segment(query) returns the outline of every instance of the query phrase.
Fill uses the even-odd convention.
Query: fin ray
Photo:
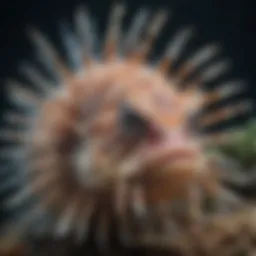
[[[212,45],[208,45],[200,49],[190,57],[188,59],[177,71],[178,72],[174,75],[181,81],[183,81],[186,79],[195,72],[199,68],[204,64],[205,64],[210,61],[217,55],[219,51],[219,47],[218,47],[214,44],[210,44]]]
[[[32,118],[30,116],[26,115],[19,114],[14,112],[5,112],[3,115],[3,119],[6,123],[10,124],[14,124],[20,126],[20,125],[22,126],[26,126],[30,123]]]
[[[13,102],[23,107],[29,108],[33,108],[40,104],[41,100],[40,98],[31,91],[24,88],[25,86],[21,83],[11,79],[10,78],[7,82],[8,88],[9,86],[8,91]]]
[[[141,9],[134,18],[133,21],[133,22],[128,32],[124,41],[124,51],[126,56],[129,57],[133,52],[136,47],[140,37],[143,29],[147,23],[146,23],[149,17],[149,10],[147,9]]]
[[[57,237],[61,236],[65,236],[69,232],[72,227],[72,225],[74,221],[75,213],[77,208],[75,203],[71,203],[64,212],[62,216],[60,218],[58,222],[56,227],[55,234]]]
[[[75,18],[76,33],[78,36],[81,45],[81,49],[82,53],[83,63],[86,64],[90,63],[93,59],[92,57],[93,51],[93,46],[95,43],[95,38],[94,31],[92,31],[92,23],[91,18],[87,10],[84,6],[80,6],[77,10],[74,18]]]
[[[214,80],[218,79],[221,75],[229,70],[230,66],[230,62],[226,61],[220,61],[216,62],[206,69],[207,70],[202,71],[200,76],[202,81],[205,82],[211,82]]]
[[[31,199],[32,193],[31,189],[27,186],[24,188],[19,192],[15,193],[15,195],[10,198],[9,197],[5,203],[5,206],[10,209],[13,208],[13,209],[20,206],[24,204],[24,202],[29,201]]]
[[[80,241],[84,239],[88,235],[90,223],[90,220],[92,216],[95,206],[93,202],[91,201],[89,201],[84,208],[84,212],[82,209],[82,211],[84,214],[80,216],[80,219],[78,216],[77,227],[77,239]]]
[[[145,37],[142,41],[139,48],[138,47],[132,57],[132,59],[136,59],[135,60],[140,62],[145,60],[146,57],[149,52],[154,40],[155,40],[166,21],[168,17],[168,15],[166,11],[164,10],[160,10],[162,11],[158,11],[147,28],[145,32]]]
[[[191,28],[184,28],[175,35],[174,38],[172,38],[167,48],[161,61],[160,61],[158,69],[162,72],[166,73],[167,72],[169,68],[171,68],[172,63],[178,60],[184,50],[184,49],[188,43],[190,38],[193,34],[193,29]]]
[[[252,103],[250,102],[242,102],[234,106],[230,106],[224,107],[218,110],[211,114],[208,114],[205,116],[199,121],[201,126],[206,127],[208,127],[216,124],[220,122],[224,121],[228,119],[236,116],[242,113],[248,112],[252,107]]]
[[[0,139],[5,141],[12,142],[25,143],[27,139],[27,133],[24,132],[19,130],[17,131],[2,129],[0,131]]]
[[[40,60],[44,62],[45,66],[51,73],[57,81],[61,81],[61,82],[69,80],[72,75],[66,67],[63,62],[60,58],[56,51],[53,47],[51,43],[47,40],[45,36],[38,31],[34,29],[30,28],[29,33],[29,34],[37,47],[38,51],[40,55]]]
[[[120,38],[120,32],[121,34],[120,27],[121,21],[125,13],[125,6],[121,4],[119,4],[114,6],[112,11],[110,15],[110,19],[108,27],[106,42],[104,52],[105,50],[105,56],[107,60],[110,59],[112,59],[116,54],[117,56],[119,48],[118,50],[119,45],[118,45]]]
[[[67,53],[68,62],[70,65],[72,70],[76,71],[80,69],[82,66],[82,54],[81,43],[80,45],[75,34],[71,30],[68,26],[67,22],[61,22],[60,25],[61,35],[63,39],[63,44]]]
[[[34,86],[35,86],[44,94],[48,95],[51,91],[51,89],[55,87],[53,83],[46,78],[34,67],[31,64],[27,63],[23,63],[20,68],[21,72],[25,74],[26,78],[30,80]]]
[[[204,105],[209,105],[221,101],[219,100],[225,99],[232,96],[236,95],[244,91],[245,90],[245,86],[243,82],[241,81],[233,81],[223,84],[219,85],[218,88],[214,89],[206,94],[205,101]]]

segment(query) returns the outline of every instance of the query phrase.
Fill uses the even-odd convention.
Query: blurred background
[[[125,29],[128,25],[133,13],[140,7],[144,6],[154,9],[161,7],[168,8],[173,15],[163,32],[161,39],[156,42],[154,54],[150,57],[154,58],[178,29],[188,25],[193,25],[196,29],[196,33],[187,51],[192,51],[208,43],[215,42],[219,42],[222,46],[223,50],[221,56],[232,60],[233,64],[231,72],[226,75],[236,79],[244,79],[249,88],[248,94],[253,100],[256,96],[256,72],[255,68],[256,52],[255,10],[252,0],[160,0],[126,0],[128,10],[128,14],[124,22]],[[61,40],[58,23],[65,19],[71,23],[75,8],[81,3],[85,3],[95,20],[97,29],[100,35],[99,42],[102,42],[112,1],[98,0],[84,1],[72,0],[35,0],[31,1],[23,0],[9,0],[1,4],[0,13],[1,20],[0,61],[0,83],[2,85],[7,77],[19,77],[18,66],[21,61],[28,59],[32,56],[33,50],[32,46],[26,34],[26,26],[31,25],[46,33],[54,43],[59,46],[59,50],[64,53],[64,49],[60,44]],[[0,106],[1,114],[7,103],[5,95],[5,85],[0,86]],[[0,212],[1,222],[6,217],[6,213]]]

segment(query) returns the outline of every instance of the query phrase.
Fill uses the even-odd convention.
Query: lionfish
[[[97,41],[92,20],[85,7],[77,8],[74,30],[65,29],[63,36],[70,64],[66,65],[60,55],[43,34],[34,29],[29,32],[37,47],[39,59],[44,69],[37,69],[35,65],[26,63],[21,67],[28,84],[12,80],[8,81],[7,89],[12,102],[17,109],[4,112],[6,128],[2,127],[0,134],[3,144],[1,153],[2,163],[1,171],[2,181],[1,191],[15,191],[4,204],[7,209],[21,210],[23,214],[11,219],[13,223],[6,224],[17,236],[26,234],[33,227],[44,230],[51,238],[72,236],[76,241],[85,242],[91,233],[98,247],[103,248],[109,244],[110,234],[114,229],[121,244],[135,246],[156,244],[168,247],[182,234],[191,231],[193,227],[207,223],[210,219],[221,218],[230,210],[242,205],[240,198],[225,187],[221,181],[222,174],[211,161],[209,152],[219,143],[224,143],[228,137],[229,131],[208,131],[211,127],[248,110],[250,105],[247,101],[215,108],[218,103],[239,93],[244,89],[241,81],[231,80],[217,85],[215,81],[226,72],[229,66],[229,62],[216,60],[219,50],[217,45],[211,44],[199,49],[175,69],[175,64],[179,61],[193,33],[188,27],[177,32],[167,45],[162,57],[155,61],[150,61],[148,57],[153,43],[163,28],[169,16],[168,11],[162,9],[151,14],[148,9],[140,9],[133,19],[131,27],[126,34],[121,34],[121,20],[125,14],[125,5],[115,4],[111,13],[105,40],[100,54],[94,54],[94,47]],[[211,202],[212,210],[207,206],[207,202]],[[209,89],[208,83],[214,85]]]

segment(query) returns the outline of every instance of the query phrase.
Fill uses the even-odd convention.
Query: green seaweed
[[[219,147],[218,150],[221,153],[227,156],[232,158],[241,163],[242,166],[247,167],[252,167],[255,165],[256,161],[256,121],[254,120],[249,122],[248,123],[244,128],[243,130],[237,131],[232,133],[229,142]]]

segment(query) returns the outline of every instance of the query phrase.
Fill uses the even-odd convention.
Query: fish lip
[[[198,153],[198,149],[195,147],[189,147],[185,148],[185,147],[174,148],[170,147],[165,147],[167,148],[162,148],[162,153],[159,154],[156,158],[164,160],[167,159],[174,159],[174,160],[178,158],[188,158],[195,157]],[[157,155],[157,149],[155,149],[153,153],[146,154],[148,159],[153,158]]]
[[[154,154],[148,154],[145,161],[148,168],[149,167],[155,169],[167,169],[165,168],[172,169],[172,167],[175,167],[181,165],[187,165],[187,166],[191,164],[191,169],[197,161],[199,157],[199,153],[197,149],[196,148],[186,149],[182,148],[178,149],[179,148],[176,149],[166,150],[162,153],[157,156],[154,157]]]
[[[183,152],[175,152],[177,151],[168,154],[159,159],[159,162],[160,160],[165,167],[166,165],[170,166],[170,167],[175,164],[175,165],[183,162],[190,162],[192,163],[196,161],[197,157],[197,152],[193,151],[184,151],[183,149]]]

